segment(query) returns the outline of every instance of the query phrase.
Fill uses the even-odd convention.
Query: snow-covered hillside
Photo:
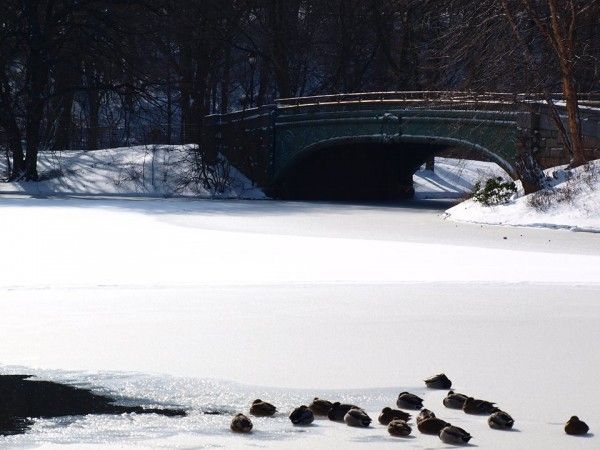
[[[549,187],[542,191],[525,196],[518,197],[506,204],[495,206],[485,206],[472,200],[468,200],[452,208],[447,211],[448,217],[453,220],[485,224],[563,228],[578,231],[595,231],[600,232],[600,159],[572,170],[565,170],[564,166],[546,170]]]
[[[217,183],[228,180],[228,188],[220,192],[216,189],[207,188],[199,182],[195,172],[196,162],[192,145],[150,145],[87,151],[66,151],[42,152],[39,156],[39,169],[41,181],[36,183],[21,182],[9,183],[0,183],[0,193],[27,194],[37,196],[62,194],[73,195],[110,195],[159,197],[190,196],[209,198],[264,198],[262,191],[252,186],[251,182],[232,166],[224,165],[228,173],[221,170],[216,179]],[[0,160],[0,173],[6,173],[5,160]]]

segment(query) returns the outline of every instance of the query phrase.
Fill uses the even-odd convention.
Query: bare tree
[[[596,1],[566,0],[536,0],[520,0],[516,1],[501,0],[504,11],[517,41],[522,47],[531,70],[539,71],[544,69],[536,62],[531,46],[527,41],[526,35],[531,30],[525,30],[518,24],[518,16],[526,17],[534,24],[540,36],[545,40],[558,64],[563,94],[566,106],[568,128],[564,129],[559,118],[557,125],[564,135],[564,140],[572,156],[571,166],[575,167],[584,164],[586,160],[581,134],[581,127],[579,119],[578,92],[575,67],[575,62],[577,58],[577,31],[579,18],[591,10]],[[546,98],[552,108],[552,101],[547,89],[545,89]]]

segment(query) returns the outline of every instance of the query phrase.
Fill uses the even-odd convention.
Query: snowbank
[[[575,231],[589,231],[600,232],[600,160],[596,160],[576,169],[567,171],[563,166],[546,170],[550,186],[546,189],[540,192],[516,198],[506,204],[490,207],[482,205],[472,200],[468,200],[448,210],[447,215],[451,220],[484,224],[560,228],[569,229]]]
[[[190,196],[208,198],[248,198],[257,199],[265,197],[261,190],[253,186],[249,180],[233,167],[227,165],[229,183],[228,188],[221,192],[204,187],[195,176],[195,156],[192,145],[149,145],[88,151],[60,151],[44,152],[39,155],[39,169],[41,181],[37,183],[27,182],[0,183],[0,193],[23,194],[38,196],[63,194],[68,195],[112,195],[161,197]],[[6,163],[3,159],[0,163],[0,173],[6,173]],[[221,173],[217,180],[222,182],[226,176]]]

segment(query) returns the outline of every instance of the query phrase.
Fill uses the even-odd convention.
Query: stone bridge
[[[515,177],[514,163],[519,151],[531,149],[544,167],[569,162],[547,105],[534,96],[507,94],[480,94],[448,92],[395,92],[388,93],[347,94],[278,100],[277,104],[221,115],[208,116],[205,121],[204,144],[223,154],[242,172],[274,197],[295,199],[388,198],[412,196],[412,174],[432,156],[451,150],[457,156],[493,161]],[[582,127],[586,146],[594,157],[600,157],[600,110],[594,109],[600,102],[582,98]],[[564,121],[564,112],[558,102],[557,111]]]

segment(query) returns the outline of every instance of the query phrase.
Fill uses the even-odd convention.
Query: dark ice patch
[[[92,414],[122,414],[126,413],[147,414],[157,414],[170,417],[187,415],[184,409],[160,408],[145,408],[141,406],[126,406],[114,404],[115,399],[104,395],[94,394],[90,390],[54,382],[31,379],[32,375],[0,375],[0,435],[7,435],[24,433],[32,423],[31,419],[40,418],[50,418],[66,416],[78,416]]]

